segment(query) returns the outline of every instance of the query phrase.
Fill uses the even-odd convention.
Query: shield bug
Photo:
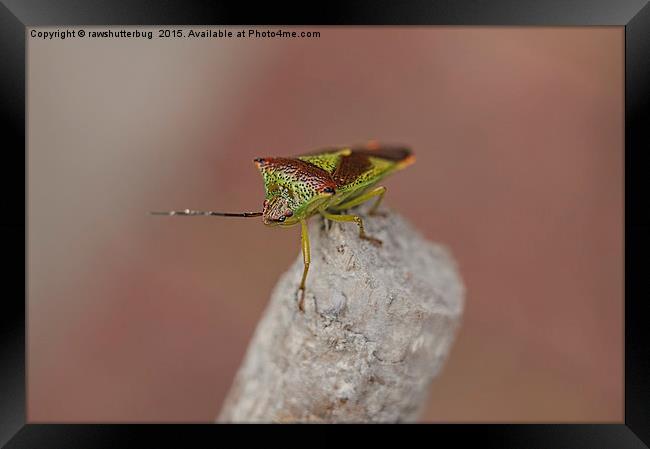
[[[261,157],[253,160],[262,175],[265,189],[265,198],[262,211],[235,213],[188,210],[150,213],[155,215],[186,216],[261,217],[265,225],[286,227],[301,224],[301,242],[304,265],[301,281],[297,291],[299,295],[298,307],[303,312],[306,279],[310,263],[310,251],[307,222],[311,216],[320,215],[329,220],[339,222],[355,222],[359,229],[359,237],[379,246],[381,241],[366,234],[362,218],[357,215],[344,213],[349,209],[376,197],[368,215],[376,215],[378,207],[386,191],[385,187],[375,185],[388,175],[413,163],[415,159],[409,148],[398,146],[382,146],[374,140],[365,145],[332,147],[294,157]]]

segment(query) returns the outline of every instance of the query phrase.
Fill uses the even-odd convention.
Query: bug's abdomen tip
[[[403,159],[403,160],[398,163],[398,167],[401,168],[405,168],[415,163],[416,159],[414,154],[410,153]]]

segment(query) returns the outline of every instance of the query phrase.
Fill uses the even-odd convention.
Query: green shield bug
[[[262,212],[250,212],[234,213],[188,210],[150,213],[154,215],[190,216],[262,217],[264,224],[270,226],[286,226],[301,225],[301,242],[304,265],[301,281],[297,290],[299,294],[298,307],[304,312],[305,285],[310,263],[310,252],[307,221],[311,216],[319,214],[331,221],[356,223],[359,228],[359,237],[379,246],[381,241],[366,234],[362,218],[357,215],[341,213],[376,197],[376,200],[368,215],[374,215],[386,191],[385,187],[375,185],[388,175],[413,163],[415,159],[409,148],[398,146],[383,146],[372,140],[367,145],[330,147],[295,157],[271,157],[255,158],[254,162],[263,176],[265,195]]]

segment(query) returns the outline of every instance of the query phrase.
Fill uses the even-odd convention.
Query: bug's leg
[[[369,211],[368,215],[384,215],[377,212],[377,208],[381,202],[386,191],[386,187],[382,186],[379,186],[349,201],[343,203],[333,208],[336,210],[345,210],[353,207],[363,203],[367,201],[376,196],[378,197],[375,203]]]
[[[381,245],[382,241],[376,238],[366,235],[364,226],[362,218],[356,215],[341,215],[331,214],[324,210],[319,212],[326,218],[333,221],[342,222],[355,222],[359,227],[359,237],[363,239],[367,240],[377,245]]]
[[[386,214],[382,212],[377,212],[378,208],[384,197],[385,191],[386,193],[386,188],[382,186],[372,190],[377,190],[381,191],[377,194],[379,196],[374,204],[369,211],[369,215],[385,216]]]
[[[310,264],[310,246],[308,232],[308,228],[306,220],[301,220],[301,244],[303,256],[304,266],[303,274],[299,288],[299,296],[300,294],[298,305],[300,311],[304,312],[304,305],[305,285],[306,279]]]

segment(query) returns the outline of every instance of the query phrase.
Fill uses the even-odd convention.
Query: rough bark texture
[[[404,422],[415,421],[426,402],[429,384],[441,368],[450,350],[463,309],[464,289],[453,260],[445,248],[427,241],[402,218],[391,211],[384,217],[366,216],[358,209],[364,218],[368,234],[383,240],[380,248],[358,237],[358,227],[353,223],[326,223],[320,217],[314,217],[310,224],[312,263],[307,281],[304,314],[297,309],[296,292],[302,272],[303,263],[300,254],[290,269],[281,277],[259,324],[219,417],[218,422]]]

